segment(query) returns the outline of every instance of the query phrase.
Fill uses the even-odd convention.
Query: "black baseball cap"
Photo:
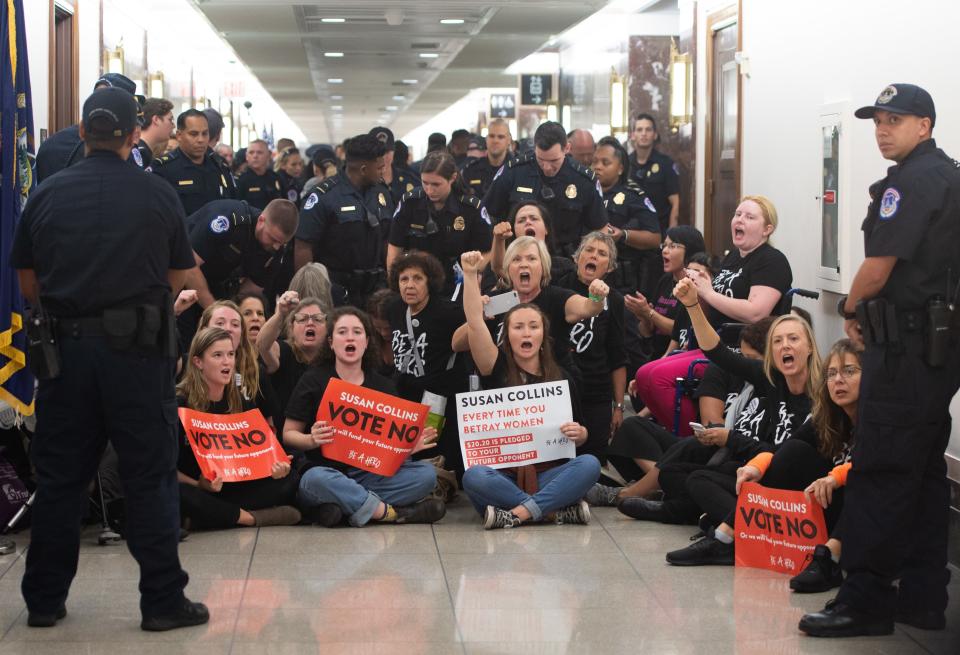
[[[484,138],[477,135],[473,135],[470,139],[468,149],[486,150],[486,141]]]
[[[369,132],[370,135],[375,137],[385,145],[388,150],[392,150],[395,143],[395,138],[393,132],[385,127],[379,126],[372,128]]]
[[[923,88],[912,84],[896,83],[885,87],[878,96],[874,104],[862,107],[856,110],[855,114],[856,118],[867,119],[872,118],[877,110],[884,110],[892,113],[912,115],[931,118],[931,128],[935,124],[936,116],[934,103],[930,94]]]
[[[99,88],[84,101],[82,116],[82,121],[85,131],[99,135],[108,136],[122,136],[131,133],[138,124],[138,117],[139,107],[133,96],[125,90],[117,87]]]
[[[118,73],[106,73],[95,82],[94,89],[105,86],[119,88],[127,92],[131,95],[135,95],[136,91],[136,84],[130,78]]]

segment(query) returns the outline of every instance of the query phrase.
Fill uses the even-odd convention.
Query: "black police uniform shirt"
[[[391,328],[391,346],[394,357],[394,365],[399,374],[397,381],[399,396],[420,403],[424,389],[445,396],[464,390],[467,374],[461,357],[451,358],[453,354],[451,343],[453,333],[466,321],[462,306],[444,299],[431,296],[426,305],[419,313],[411,316],[412,341],[406,320],[407,306],[401,298],[394,298],[386,307],[385,316]],[[423,368],[423,376],[419,375],[413,349],[415,343]]]
[[[36,156],[35,173],[38,184],[58,172],[75,164],[83,159],[85,155],[84,144],[79,133],[79,125],[71,125],[55,133],[49,137],[41,144]],[[128,160],[143,169],[149,169],[153,157],[149,146],[141,139],[138,144],[132,149]]]
[[[903,311],[919,311],[935,294],[949,299],[956,289],[947,289],[948,283],[955,288],[960,278],[960,165],[949,157],[931,139],[920,143],[900,164],[888,168],[887,177],[870,186],[872,201],[863,227],[866,257],[892,256],[899,259],[879,295]]]
[[[484,207],[493,221],[502,221],[507,219],[510,209],[520,201],[535,200],[546,206],[550,212],[558,247],[563,254],[571,254],[579,243],[581,236],[590,231],[602,228],[608,223],[601,189],[593,171],[567,156],[557,174],[552,177],[544,176],[533,153],[527,153],[501,167],[484,199]]]
[[[150,146],[141,138],[136,146],[131,149],[130,159],[141,168],[150,171],[154,157]]]
[[[154,159],[151,166],[152,172],[165,180],[173,188],[180,200],[185,213],[189,216],[211,201],[236,198],[236,189],[229,171],[222,168],[215,158],[216,154],[208,150],[201,164],[195,164],[178,148],[173,151]]]
[[[492,184],[494,177],[503,165],[506,165],[513,158],[509,157],[505,158],[502,166],[495,166],[491,164],[488,158],[486,156],[472,159],[465,164],[461,170],[460,174],[463,181],[467,188],[475,195],[481,198],[485,196]]]
[[[184,224],[183,211],[169,185],[108,151],[93,151],[89,156],[48,179],[31,193],[15,233],[11,254],[11,265],[17,269],[33,269],[37,275],[43,308],[52,315],[60,317],[99,317],[105,309],[146,303],[166,305],[171,304],[168,269],[187,270],[195,265]]]
[[[289,175],[285,171],[281,170],[276,173],[280,181],[282,197],[298,205],[299,205],[300,197],[302,189],[302,181]]]
[[[566,325],[572,354],[581,374],[583,401],[593,403],[610,402],[613,398],[612,371],[625,367],[627,358],[624,346],[625,325],[624,320],[624,297],[615,290],[611,290],[604,302],[604,308],[597,316]],[[569,288],[579,295],[588,295],[588,286],[576,278]]]
[[[773,288],[781,293],[781,298],[777,304],[779,305],[792,284],[792,271],[789,262],[782,252],[765,242],[743,258],[737,248],[732,249],[722,262],[720,270],[714,278],[712,285],[715,291],[730,298],[747,299],[753,286],[761,286]],[[710,314],[710,320],[713,325],[732,322],[739,322],[713,309]],[[775,305],[773,314],[778,310]]]
[[[382,268],[384,260],[384,236],[388,231],[393,208],[388,189],[381,183],[375,184],[364,190],[356,189],[342,169],[340,173],[323,181],[308,194],[302,207],[296,239],[312,243],[314,260],[327,266],[332,272],[347,273],[360,270],[371,270]]]
[[[609,223],[623,230],[646,231],[660,235],[660,228],[656,211],[652,202],[642,189],[631,180],[624,184],[617,184],[603,193],[603,197]],[[637,249],[621,241],[617,244],[619,268],[613,275],[614,285],[626,291],[635,291],[644,277],[644,267],[655,269],[661,261],[660,252],[656,248]]]
[[[398,205],[405,194],[410,192],[421,186],[421,181],[417,174],[409,168],[392,166],[392,178],[389,185],[390,193],[394,206]]]
[[[274,199],[286,198],[278,174],[269,168],[261,175],[249,168],[237,178],[238,198],[246,201],[255,207],[264,208]]]
[[[327,364],[318,366],[312,366],[302,375],[291,396],[286,408],[286,417],[305,424],[304,432],[308,432],[316,419],[319,406],[330,380],[338,377],[334,364]],[[364,367],[363,372],[364,376],[363,387],[391,395],[397,396],[397,388],[391,380],[381,375],[371,368]],[[356,469],[347,464],[325,458],[322,453],[321,448],[317,447],[306,451],[307,467],[324,466],[344,472]]]
[[[281,266],[282,252],[268,252],[257,240],[255,231],[261,210],[241,200],[220,200],[208,203],[187,219],[192,249],[204,260],[201,270],[212,292],[216,296],[223,283],[232,277],[247,278],[260,287],[266,287]]]
[[[644,164],[640,164],[636,161],[635,154],[631,159],[631,167],[630,176],[647,194],[655,208],[658,216],[661,234],[664,235],[669,227],[669,219],[672,206],[669,200],[669,196],[679,194],[679,170],[673,159],[654,148]]]
[[[439,259],[444,268],[448,288],[452,288],[454,280],[454,267],[462,253],[474,250],[485,252],[491,250],[492,230],[487,220],[482,216],[481,201],[474,196],[450,192],[441,209],[436,209],[421,186],[404,195],[394,214],[388,240],[391,245],[408,250],[416,249],[430,253]]]

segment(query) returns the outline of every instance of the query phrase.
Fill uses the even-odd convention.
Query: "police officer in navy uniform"
[[[631,165],[630,177],[645,191],[657,210],[662,235],[666,234],[667,229],[678,224],[679,216],[679,179],[678,168],[671,158],[657,150],[656,145],[659,141],[655,120],[651,114],[641,113],[634,120],[634,127],[631,137],[634,149]]]
[[[489,123],[486,139],[486,151],[485,155],[469,161],[463,166],[461,173],[464,185],[474,194],[482,199],[489,189],[497,172],[511,158],[510,147],[512,140],[508,124],[503,118],[496,118]]]
[[[437,151],[426,155],[421,166],[422,185],[405,194],[394,215],[388,240],[387,259],[388,271],[405,250],[420,250],[432,254],[441,262],[445,275],[444,294],[449,298],[462,276],[459,266],[460,254],[469,251],[489,252],[492,242],[491,224],[482,216],[481,201],[464,189],[452,155],[444,151]]]
[[[256,207],[266,207],[272,200],[285,197],[280,177],[270,166],[270,151],[267,142],[261,139],[257,139],[248,144],[246,151],[247,170],[237,178],[238,197]]]
[[[521,200],[535,199],[548,207],[553,218],[559,253],[568,256],[574,252],[583,234],[606,226],[607,218],[603,203],[602,193],[594,172],[564,154],[567,142],[566,133],[561,125],[555,122],[544,122],[537,128],[534,138],[534,152],[525,154],[507,163],[497,174],[484,200],[485,209],[494,222],[505,220],[511,207]]]
[[[207,116],[201,111],[189,108],[177,117],[177,132],[178,148],[154,160],[151,167],[153,172],[167,181],[179,197],[185,214],[190,215],[212,200],[237,198],[237,191],[229,171],[209,147],[209,132]]]
[[[954,306],[960,273],[960,165],[938,148],[931,135],[937,117],[930,93],[912,84],[887,85],[872,105],[856,110],[857,118],[873,118],[880,155],[894,162],[886,177],[870,187],[872,200],[864,223],[865,259],[838,308],[845,319],[848,336],[865,343],[859,399],[859,414],[840,530],[843,543],[840,565],[848,573],[835,600],[820,612],[804,615],[799,628],[810,635],[828,637],[890,634],[896,622],[927,630],[944,629],[948,596],[947,548],[949,493],[944,454],[951,433],[950,402],[960,386],[960,355]]]
[[[183,592],[189,576],[181,568],[177,552],[180,527],[177,474],[177,412],[173,379],[175,347],[172,294],[181,290],[186,270],[194,266],[179,202],[166,184],[125,161],[136,142],[137,105],[130,93],[114,87],[95,91],[84,104],[81,134],[89,153],[85,159],[49,179],[31,195],[16,230],[11,257],[23,293],[30,301],[31,365],[40,381],[36,403],[37,424],[30,451],[39,481],[33,507],[31,537],[22,585],[30,626],[50,627],[66,615],[65,601],[77,567],[81,520],[87,504],[87,490],[108,437],[118,455],[126,502],[126,541],[140,568],[142,629],[163,630],[208,622],[206,606],[188,601]]]
[[[312,260],[324,264],[328,269],[332,281],[347,289],[351,303],[362,307],[368,295],[385,285],[385,242],[394,208],[389,190],[382,182],[385,161],[386,145],[374,136],[364,133],[346,141],[345,164],[338,174],[323,181],[307,195],[302,208],[294,248],[294,265],[297,270]]]
[[[369,133],[383,143],[386,149],[384,158],[385,162],[383,183],[388,186],[393,205],[397,206],[405,193],[409,193],[420,185],[420,177],[404,164],[398,166],[395,160],[395,139],[392,131],[385,127],[379,126],[371,129]]]

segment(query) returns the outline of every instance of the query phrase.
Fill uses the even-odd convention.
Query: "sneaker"
[[[726,544],[712,537],[706,537],[684,548],[667,553],[666,561],[672,565],[682,566],[724,565],[729,566],[734,565],[734,543]]]
[[[395,523],[400,524],[423,523],[434,523],[442,519],[446,512],[446,504],[441,500],[434,497],[429,497],[411,506],[401,507],[395,507],[396,515]]]
[[[519,527],[521,523],[520,519],[510,511],[491,506],[487,506],[485,512],[483,524],[483,528],[488,530],[492,529],[509,528]]]
[[[621,488],[595,483],[588,491],[585,497],[586,502],[594,506],[616,506]]]
[[[42,613],[29,611],[27,621],[29,627],[53,627],[59,620],[64,618],[67,614],[65,605],[61,605],[54,613]]]
[[[294,507],[285,505],[257,510],[252,510],[249,512],[253,518],[257,527],[280,526],[287,526],[299,524],[302,518],[300,511]]]
[[[665,514],[663,508],[663,501],[654,501],[639,497],[628,497],[620,499],[617,505],[617,509],[622,513],[635,519],[664,522]]]
[[[144,616],[141,623],[141,629],[145,631],[166,631],[182,627],[192,626],[204,624],[209,621],[209,611],[203,603],[189,601],[187,598],[183,598],[180,606],[168,614],[149,616]]]
[[[555,516],[555,520],[557,524],[580,524],[584,525],[589,524],[591,517],[589,507],[586,500],[582,500],[576,503],[556,511]]]
[[[838,563],[833,561],[831,551],[824,545],[817,545],[812,554],[807,556],[810,563],[798,574],[790,580],[789,585],[792,590],[798,593],[817,593],[840,587],[843,580],[842,571]]]
[[[342,510],[339,505],[332,503],[320,503],[322,504],[306,507],[301,510],[303,522],[313,525],[319,525],[325,527],[332,527],[337,525],[342,521],[343,515]]]

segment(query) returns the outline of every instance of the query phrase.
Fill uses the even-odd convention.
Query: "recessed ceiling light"
[[[330,84],[339,84],[343,83],[343,79],[341,78],[328,78],[327,81]]]
[[[394,100],[401,101],[406,99],[404,95],[395,95],[391,98]]]
[[[419,53],[419,57],[422,58],[432,59],[440,57],[438,53],[434,53],[422,52],[423,53]]]
[[[398,106],[390,105],[389,105],[385,107],[386,111],[390,111],[391,112],[396,111],[398,110]]]
[[[337,111],[341,110],[344,108],[340,105],[334,105],[330,107],[332,108],[330,109]]]
[[[343,23],[347,20],[343,18],[323,18],[322,17],[321,22],[326,23]]]
[[[325,57],[336,58],[340,58],[344,56],[344,52],[325,52],[324,55]]]
[[[464,19],[450,18],[442,19],[440,21],[441,24],[450,25],[457,25],[465,23]]]
[[[401,83],[408,85],[414,85],[418,83],[418,80],[414,79],[405,79],[401,81],[403,82]]]
[[[344,96],[340,95],[331,95],[330,98],[332,100],[342,100]]]

